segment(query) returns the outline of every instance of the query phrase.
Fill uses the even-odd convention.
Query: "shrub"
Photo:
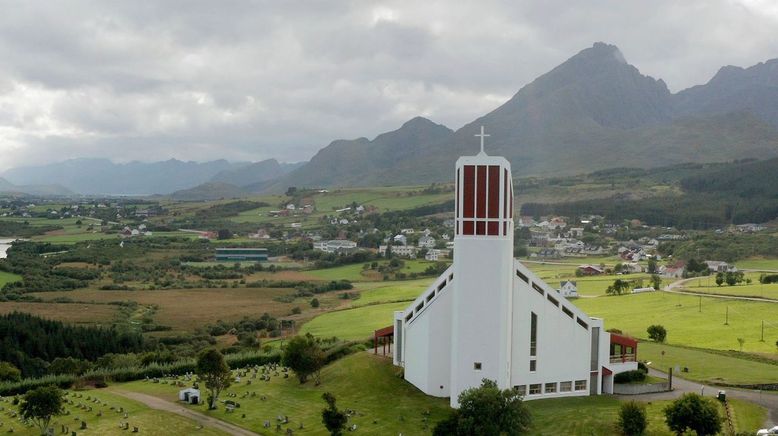
[[[642,362],[638,362],[638,370],[643,372],[647,374],[648,372],[648,368],[646,364]]]
[[[656,342],[664,342],[666,338],[667,332],[665,328],[661,325],[652,325],[647,328],[647,332],[650,339],[654,340]]]
[[[665,419],[669,428],[676,433],[680,434],[688,430],[694,430],[698,436],[704,436],[715,435],[720,431],[722,427],[717,405],[712,400],[704,398],[697,394],[693,393],[688,393],[676,400],[664,409]]]
[[[628,383],[633,382],[644,381],[646,377],[646,373],[638,369],[639,370],[633,370],[619,373],[614,376],[614,383]]]
[[[634,401],[630,401],[622,404],[620,409],[618,421],[619,426],[624,434],[627,436],[638,436],[643,434],[647,426],[647,415],[645,406]]]

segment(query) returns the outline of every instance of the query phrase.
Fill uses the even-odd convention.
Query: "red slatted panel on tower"
[[[462,224],[462,234],[465,235],[473,235],[474,233],[474,222],[472,221],[464,221]]]
[[[477,168],[477,178],[476,187],[477,191],[476,200],[476,218],[486,218],[486,205],[487,195],[486,191],[487,183],[487,167],[483,165],[479,165]]]
[[[500,175],[499,166],[492,165],[488,167],[488,184],[489,188],[488,193],[488,218],[499,218],[499,203],[500,185],[499,181]]]
[[[483,221],[477,221],[476,224],[476,235],[485,235],[486,233],[486,223]]]
[[[487,234],[490,235],[499,236],[499,222],[495,221],[491,222],[487,222]]]
[[[463,217],[468,218],[472,218],[474,215],[474,205],[475,183],[475,167],[471,165],[464,166],[463,191]]]

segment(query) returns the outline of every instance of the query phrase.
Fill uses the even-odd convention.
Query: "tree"
[[[655,259],[651,258],[648,260],[647,271],[650,274],[656,274],[657,272],[657,263]]]
[[[647,415],[645,406],[634,401],[629,401],[621,405],[618,422],[625,436],[638,436],[643,434],[647,426]]]
[[[651,280],[652,286],[655,290],[660,290],[662,282],[662,280],[660,276],[656,274],[652,274],[651,276]]]
[[[628,281],[620,279],[616,279],[612,285],[608,286],[606,293],[610,295],[621,295],[629,290],[630,284]]]
[[[647,332],[650,339],[654,340],[656,342],[664,342],[666,338],[667,332],[665,328],[661,325],[652,325],[647,328]]]
[[[43,386],[27,392],[23,398],[19,411],[23,418],[32,422],[38,427],[41,435],[46,435],[52,417],[61,414],[63,410],[63,394],[61,390],[55,386]]]
[[[220,352],[214,349],[209,349],[202,352],[197,359],[196,372],[199,379],[203,381],[209,392],[208,399],[209,410],[215,410],[220,392],[230,386],[232,375],[230,369],[223,356]]]
[[[718,286],[722,286],[722,285],[724,282],[724,275],[722,272],[718,272],[716,275],[715,281],[717,285]]]
[[[317,385],[319,381],[319,373],[325,362],[325,356],[316,339],[309,333],[304,336],[296,336],[289,341],[284,351],[283,358],[283,364],[293,370],[297,376],[301,384],[306,382],[311,375],[315,376]]]
[[[92,366],[90,362],[85,360],[77,359],[70,357],[60,358],[54,359],[48,369],[49,374],[67,374],[80,375],[91,369]]]
[[[15,382],[21,380],[21,371],[12,364],[8,362],[0,362],[0,382],[6,381]]]
[[[452,414],[449,418],[438,423],[434,431],[435,435],[447,434],[461,436],[475,436],[504,435],[508,436],[528,434],[531,423],[531,417],[518,392],[512,389],[500,390],[495,381],[484,379],[480,387],[467,389],[458,396],[460,408]]]
[[[218,240],[222,240],[231,239],[233,236],[232,232],[228,229],[222,229],[218,230],[217,235]]]
[[[313,298],[310,303],[311,307],[314,308],[318,308],[320,305],[320,303],[318,299],[317,298]]]
[[[739,343],[741,353],[743,351],[743,347],[746,339],[738,337],[740,338],[737,338],[738,343]]]
[[[336,403],[336,399],[333,394],[326,392],[321,396],[327,404],[326,408],[322,410],[322,422],[325,426],[332,436],[341,436],[348,420],[347,414],[337,409]]]
[[[727,272],[725,276],[725,280],[729,287],[730,286],[734,286],[737,282],[737,275],[731,272]]]
[[[694,430],[698,436],[707,436],[717,434],[721,429],[721,421],[717,405],[712,400],[704,398],[695,393],[687,393],[669,405],[664,410],[665,420],[669,428],[677,434],[681,434],[688,430]]]

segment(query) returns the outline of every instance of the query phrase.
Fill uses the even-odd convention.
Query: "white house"
[[[565,297],[565,298],[578,297],[577,289],[577,285],[575,281],[561,281],[559,291],[561,295]]]
[[[407,237],[403,234],[399,234],[395,236],[394,235],[393,241],[395,245],[407,245]]]
[[[404,310],[394,313],[393,333],[394,337],[393,363],[403,367],[405,379],[427,394],[438,397],[449,397],[452,407],[458,407],[458,395],[466,389],[479,386],[484,378],[494,380],[501,389],[514,388],[526,399],[579,396],[612,392],[613,374],[637,368],[635,341],[605,331],[603,320],[588,316],[513,257],[513,238],[514,232],[511,171],[509,162],[501,157],[488,156],[482,151],[476,156],[459,158],[456,164],[456,198],[454,263],[432,285]]]
[[[404,257],[415,258],[419,249],[415,246],[397,245],[393,245],[391,248],[391,253],[397,256]],[[386,255],[387,247],[386,245],[380,245],[379,248],[379,253],[382,255]]]
[[[329,253],[338,253],[346,251],[350,251],[356,249],[357,243],[353,241],[349,240],[328,240],[324,241],[318,241],[313,243],[313,249]]]
[[[445,249],[436,249],[432,248],[434,249],[429,249],[425,255],[425,260],[432,261],[437,261],[441,259],[449,256],[450,251]]]
[[[434,237],[428,236],[423,236],[419,238],[418,243],[418,247],[421,248],[427,248],[431,249],[435,247],[436,243],[436,241]]]

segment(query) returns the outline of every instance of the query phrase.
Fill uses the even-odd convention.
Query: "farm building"
[[[264,248],[228,248],[216,248],[215,261],[251,261],[253,262],[268,261],[268,251]]]
[[[427,394],[438,397],[450,397],[451,407],[458,407],[458,396],[466,389],[479,386],[484,378],[494,380],[501,389],[514,388],[527,399],[593,395],[612,392],[614,374],[637,368],[636,349],[630,342],[630,354],[618,347],[619,356],[611,356],[612,345],[620,338],[605,331],[603,320],[590,317],[568,301],[559,291],[549,286],[513,257],[513,195],[510,164],[505,158],[486,155],[482,150],[477,156],[460,157],[456,164],[454,263],[405,310],[395,312],[392,333],[394,340],[393,363],[404,368],[404,378]]]

